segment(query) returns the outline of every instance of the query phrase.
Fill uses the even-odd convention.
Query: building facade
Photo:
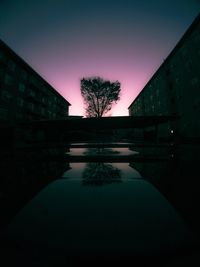
[[[146,116],[152,115],[155,116],[178,116],[180,119],[167,124],[159,125],[159,135],[168,137],[171,134],[175,134],[180,138],[200,138],[200,14],[197,17],[178,43],[163,63],[136,98],[129,107],[129,116],[139,116],[141,115]]]
[[[26,121],[46,119],[61,119],[68,116],[70,103],[63,97],[49,84],[25,62],[3,42],[0,39],[0,122],[5,122],[14,123],[20,121]]]

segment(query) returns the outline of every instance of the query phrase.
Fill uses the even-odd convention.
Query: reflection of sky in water
[[[109,165],[111,165],[115,168],[120,169],[121,173],[121,177],[124,181],[124,179],[128,179],[141,178],[141,176],[139,172],[131,167],[130,167],[128,163],[109,163]],[[87,163],[70,163],[70,165],[71,169],[65,172],[62,176],[64,178],[77,179],[81,179],[84,171],[87,166]],[[104,163],[105,165],[108,163]],[[105,177],[106,179],[109,177]]]
[[[89,147],[109,147],[111,148],[115,147],[113,148],[117,147],[116,148],[120,147],[124,148],[128,146],[128,147],[132,145],[132,143],[122,142],[101,142],[95,143],[89,142],[91,143],[71,143],[70,146],[72,148]]]
[[[127,155],[131,155],[138,154],[138,153],[139,152],[130,150],[127,148],[120,148],[121,147],[117,148],[82,148],[70,148],[70,151],[66,153],[72,156],[76,156],[93,155],[104,154],[112,156],[117,155],[123,156]]]
[[[52,183],[43,190],[31,201],[26,206],[16,217],[7,229],[7,235],[21,243],[19,250],[24,246],[30,246],[48,248],[48,257],[62,257],[68,252],[81,252],[85,254],[98,253],[101,255],[108,253],[121,253],[125,252],[136,253],[141,253],[168,251],[181,247],[190,240],[190,233],[183,221],[166,199],[149,183],[143,179],[129,180],[119,184],[115,183],[101,187],[94,187],[82,186],[81,180],[59,180]],[[44,251],[36,253],[38,257],[43,257]],[[80,164],[82,168],[85,164]]]
[[[70,163],[70,165],[71,169],[65,172],[62,176],[64,178],[79,179],[81,179],[83,172],[87,164],[88,163]]]

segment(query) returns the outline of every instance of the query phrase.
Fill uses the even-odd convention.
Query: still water
[[[113,264],[120,260],[125,264],[127,259],[132,259],[132,265],[137,262],[146,266],[153,266],[158,261],[163,264],[176,254],[190,250],[196,243],[196,237],[193,230],[179,211],[173,204],[167,194],[163,184],[160,180],[162,174],[164,181],[174,168],[174,160],[168,150],[165,151],[166,161],[134,161],[134,156],[140,155],[144,158],[143,150],[135,150],[127,148],[99,148],[75,147],[65,153],[74,157],[72,162],[64,163],[68,166],[58,179],[52,180],[21,209],[9,224],[4,232],[4,238],[9,241],[9,247],[12,258],[12,264],[24,266],[72,266],[92,263],[93,267],[101,263],[105,266]],[[126,155],[133,156],[132,162],[112,162],[114,156],[122,156]],[[110,162],[98,162],[98,155],[110,155]],[[89,154],[93,160],[86,162],[77,160]]]

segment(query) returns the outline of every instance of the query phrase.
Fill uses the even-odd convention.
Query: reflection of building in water
[[[163,63],[146,85],[129,107],[129,115],[132,116],[149,116],[176,115],[180,116],[180,120],[165,124],[159,125],[158,131],[159,137],[167,137],[177,135],[184,140],[186,138],[200,138],[200,122],[199,118],[200,108],[200,33],[200,15],[199,15]],[[146,129],[146,133],[153,133],[153,129]]]
[[[109,184],[115,182],[119,183],[120,181],[121,183],[121,173],[120,169],[117,168],[112,166],[111,164],[100,162],[91,162],[87,164],[85,169],[82,175],[83,181],[83,185],[102,186],[100,185]]]
[[[130,163],[130,165],[140,172],[143,178],[149,182],[159,190],[163,194],[182,216],[187,222],[191,226],[197,231],[200,237],[199,223],[200,223],[199,215],[197,211],[199,208],[200,197],[199,190],[199,186],[197,186],[197,181],[199,181],[199,158],[197,158],[195,153],[195,149],[191,146],[180,150],[181,155],[175,153],[171,159],[164,161],[154,161],[138,162]],[[200,150],[196,149],[196,153]]]
[[[48,151],[37,151],[41,158],[42,153],[44,153],[44,157],[39,160],[32,156],[33,152],[29,150],[29,156],[25,156],[25,157],[18,161],[10,159],[1,159],[0,164],[1,173],[0,186],[1,212],[1,216],[0,227],[5,224],[7,224],[20,209],[31,199],[50,183],[55,180],[61,178],[63,172],[70,168],[69,163],[60,161],[54,161],[47,159],[47,155]]]
[[[37,73],[4,43],[0,39],[0,121],[6,121],[11,122],[28,120],[47,119],[53,119],[62,118],[68,116],[68,112],[70,103],[63,97],[49,84]]]
[[[163,179],[167,177],[169,178],[169,173],[170,175],[172,171],[173,172],[172,166],[168,160],[164,161],[155,161],[149,160],[151,161],[135,162],[130,163],[130,166],[135,169],[141,174],[144,179],[149,181],[153,183],[155,185],[156,183],[160,183],[160,179]]]

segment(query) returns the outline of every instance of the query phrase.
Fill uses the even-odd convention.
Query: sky
[[[80,79],[84,77],[100,76],[111,81],[118,80],[121,84],[121,99],[107,115],[112,116],[128,116],[128,107],[162,63],[186,31],[200,11],[200,0],[170,0],[166,1],[156,0],[48,0],[0,0],[0,38],[61,94],[65,98],[71,103],[69,115],[84,115],[84,105],[80,90]]]

